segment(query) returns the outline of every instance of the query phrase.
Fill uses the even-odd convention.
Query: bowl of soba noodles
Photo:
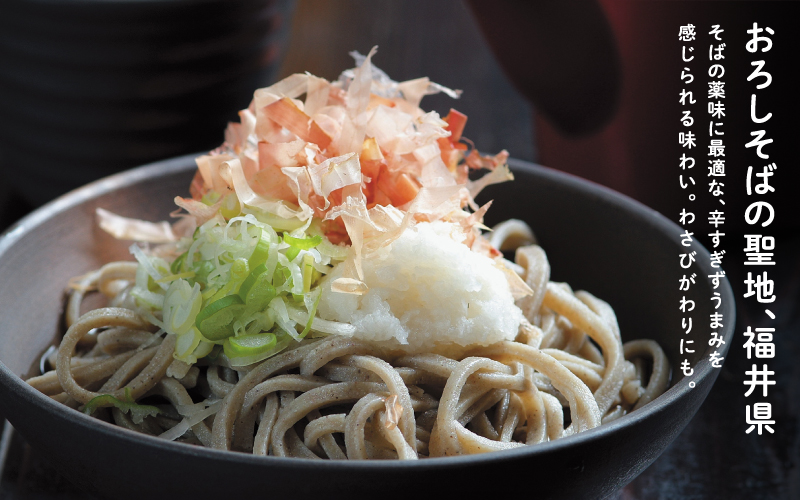
[[[0,411],[28,442],[84,491],[110,498],[243,496],[387,496],[527,493],[545,498],[605,498],[635,478],[681,433],[709,392],[733,332],[733,296],[726,278],[698,279],[684,291],[676,285],[684,274],[715,275],[706,250],[665,217],[603,186],[500,154],[482,155],[462,134],[466,116],[454,110],[444,117],[418,107],[422,96],[435,92],[458,93],[424,79],[396,83],[371,64],[372,52],[334,82],[300,73],[255,93],[252,105],[226,131],[224,144],[214,151],[162,161],[102,179],[61,197],[19,221],[0,238],[0,302],[4,311],[0,332]],[[730,321],[713,333],[701,321],[686,333],[687,309],[695,319],[720,312]]]

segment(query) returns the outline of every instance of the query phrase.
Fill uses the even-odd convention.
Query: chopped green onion
[[[350,247],[346,246],[334,245],[326,238],[318,245],[317,250],[322,254],[326,255],[335,260],[343,260],[347,257]]]
[[[147,290],[142,289],[138,286],[131,289],[130,295],[136,299],[138,303],[142,304],[142,305],[151,309],[160,309],[163,307],[164,295]]]
[[[211,190],[202,196],[201,202],[207,205],[207,206],[211,206],[215,204],[219,200],[220,196],[218,192]]]
[[[201,336],[195,326],[192,329],[180,335],[178,335],[173,356],[176,359],[189,363],[191,363],[189,357],[193,352],[199,343]]]
[[[170,333],[181,335],[190,330],[202,305],[202,301],[200,289],[200,285],[196,283],[192,286],[186,280],[178,279],[172,282],[164,297],[163,307],[163,319],[166,330]]]
[[[291,236],[287,234],[284,234],[283,238],[285,242],[291,246],[300,250],[309,250],[319,245],[322,241],[322,237],[318,235],[311,236],[306,238],[296,238]]]
[[[291,246],[286,250],[285,254],[287,258],[289,261],[293,261],[297,256],[300,252],[302,250],[296,247]]]
[[[161,289],[160,287],[163,282],[159,281],[157,282],[152,276],[148,276],[147,281],[147,289],[152,292],[158,293]]]
[[[319,224],[311,220],[286,219],[252,210],[230,193],[222,195],[210,192],[203,201],[210,204],[218,202],[219,213],[196,229],[190,242],[181,239],[182,253],[169,263],[138,248],[130,250],[139,262],[135,285],[131,292],[142,315],[160,328],[178,336],[174,357],[191,365],[201,358],[209,359],[224,351],[228,358],[235,359],[231,366],[244,366],[274,355],[310,331],[319,298],[312,289],[322,274],[316,268],[330,264],[332,255],[345,256],[348,249],[332,245],[320,232]],[[302,317],[298,319],[292,315],[302,307]]]
[[[220,214],[227,220],[228,220],[239,215],[241,211],[241,206],[238,198],[235,193],[229,193],[224,199],[220,207]]]
[[[192,266],[191,266],[195,273],[194,280],[202,285],[206,285],[208,282],[208,278],[209,274],[215,270],[215,266],[212,262],[205,260],[195,262]]]
[[[201,298],[202,296],[203,303],[209,303],[213,301],[209,300],[218,292],[220,287],[213,286],[211,287],[207,287],[201,294]]]
[[[235,367],[251,365],[275,355],[284,350],[293,342],[293,338],[285,333],[278,333],[276,336],[277,340],[276,344],[270,349],[268,349],[259,354],[248,356],[228,357],[230,365]]]
[[[303,290],[304,294],[309,292],[311,287],[313,275],[314,267],[313,268],[314,259],[313,255],[307,253],[304,255],[303,262],[303,269],[302,273],[303,277]]]
[[[151,291],[156,291],[160,288],[166,290],[167,284],[157,284],[153,281],[161,278],[169,273],[169,264],[159,257],[146,255],[138,245],[134,244],[129,247],[130,252],[137,260],[141,269],[149,276],[147,283],[148,288],[152,286]],[[140,284],[139,278],[137,275],[137,284]]]
[[[155,281],[157,283],[169,283],[179,279],[185,279],[194,278],[196,274],[194,271],[187,271],[185,272],[179,273],[166,276]]]
[[[273,348],[277,344],[277,339],[275,335],[271,333],[264,333],[262,334],[245,335],[237,337],[231,337],[226,339],[224,345],[224,354],[230,358],[249,356],[261,354]]]
[[[245,307],[241,298],[237,295],[228,295],[212,303],[201,310],[197,316],[195,324],[197,328],[204,337],[212,341],[221,340],[234,335],[233,324]]]
[[[280,271],[274,274],[273,279],[273,286],[279,287],[283,285],[291,275],[291,271],[286,268],[278,268],[277,271]]]
[[[252,310],[262,311],[277,294],[275,287],[270,282],[265,264],[261,264],[250,273],[241,286],[239,291],[239,295],[246,305]]]
[[[183,269],[186,258],[189,252],[184,252],[175,259],[170,265],[170,269],[173,274],[179,274]]]
[[[190,357],[192,356],[202,340],[202,336],[195,326],[194,326],[182,334],[178,335],[176,343],[174,356],[175,358],[186,362],[190,362]]]
[[[309,311],[309,318],[304,329],[300,334],[300,338],[304,338],[310,330],[313,322],[320,299],[322,294],[318,293],[313,305],[311,311]]]
[[[221,299],[229,295],[235,294],[234,288],[239,284],[232,280],[226,283],[225,285],[218,289],[216,293],[207,301],[210,303],[212,303]]]
[[[232,280],[240,282],[246,279],[250,273],[250,268],[248,264],[248,261],[242,258],[234,260],[230,271]]]
[[[202,339],[192,354],[196,359],[203,358],[211,353],[216,344],[203,340]]]
[[[131,391],[129,387],[125,387],[125,396],[122,400],[110,394],[104,394],[91,399],[83,408],[83,412],[90,416],[98,407],[109,407],[113,406],[126,413],[130,413],[134,423],[141,424],[145,416],[157,416],[160,412],[158,407],[147,405],[140,405],[135,403],[131,395]]]
[[[259,238],[258,242],[248,262],[251,269],[253,269],[258,266],[265,263],[269,254],[269,241],[262,238]]]

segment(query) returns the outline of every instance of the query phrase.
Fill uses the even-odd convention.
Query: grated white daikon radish
[[[522,312],[516,307],[506,277],[491,258],[472,251],[462,243],[464,235],[456,224],[439,221],[431,223],[420,223],[407,229],[397,240],[373,253],[363,261],[364,281],[369,289],[363,296],[332,292],[330,283],[343,273],[340,265],[322,283],[323,290],[318,312],[321,318],[351,323],[356,330],[352,337],[398,346],[412,352],[441,351],[453,346],[487,345],[503,340],[514,340],[522,317]]]

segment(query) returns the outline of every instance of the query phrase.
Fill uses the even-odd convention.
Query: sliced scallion
[[[184,266],[188,252],[184,252],[175,259],[170,265],[170,269],[173,274],[178,274],[185,271]]]
[[[201,310],[197,315],[195,325],[204,337],[212,341],[221,340],[234,335],[233,324],[245,307],[243,302],[239,295],[228,295],[210,304]]]
[[[253,269],[258,266],[266,262],[269,254],[269,241],[262,236],[264,235],[259,235],[258,241],[248,261],[250,268]]]
[[[262,334],[245,335],[226,339],[223,345],[225,355],[231,358],[250,356],[261,354],[273,348],[277,342],[276,336],[272,333],[260,333]]]
[[[256,267],[244,281],[239,291],[239,295],[250,310],[262,311],[277,294],[275,287],[270,282],[266,265],[262,264]]]
[[[104,394],[91,399],[83,408],[83,412],[90,416],[98,407],[109,407],[113,406],[126,413],[130,413],[134,423],[141,424],[145,416],[157,416],[160,412],[158,407],[147,405],[140,405],[135,403],[131,395],[130,388],[126,386],[124,399],[120,399],[110,394]]]
[[[283,238],[285,242],[291,246],[300,250],[309,250],[319,245],[322,241],[322,237],[318,235],[310,236],[306,238],[296,238],[291,236],[287,234],[284,234]]]

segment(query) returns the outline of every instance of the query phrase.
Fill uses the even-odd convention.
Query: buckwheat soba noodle
[[[134,431],[192,444],[256,454],[319,459],[411,459],[487,452],[546,442],[594,428],[647,404],[667,388],[670,367],[661,348],[650,339],[623,343],[612,307],[585,291],[573,292],[567,284],[551,282],[547,258],[526,223],[510,219],[489,232],[482,222],[489,205],[478,206],[473,199],[487,185],[512,179],[505,153],[482,157],[461,134],[467,117],[453,110],[443,119],[418,107],[422,97],[433,92],[458,93],[425,79],[396,83],[372,65],[370,55],[355,55],[358,65],[333,83],[308,74],[296,75],[256,92],[249,108],[240,112],[241,122],[229,125],[223,146],[200,158],[189,198],[176,197],[175,224],[143,222],[98,210],[99,226],[118,238],[137,241],[129,248],[136,262],[114,262],[72,280],[65,315],[68,330],[48,358],[53,370],[28,380],[30,385],[61,403]]]

